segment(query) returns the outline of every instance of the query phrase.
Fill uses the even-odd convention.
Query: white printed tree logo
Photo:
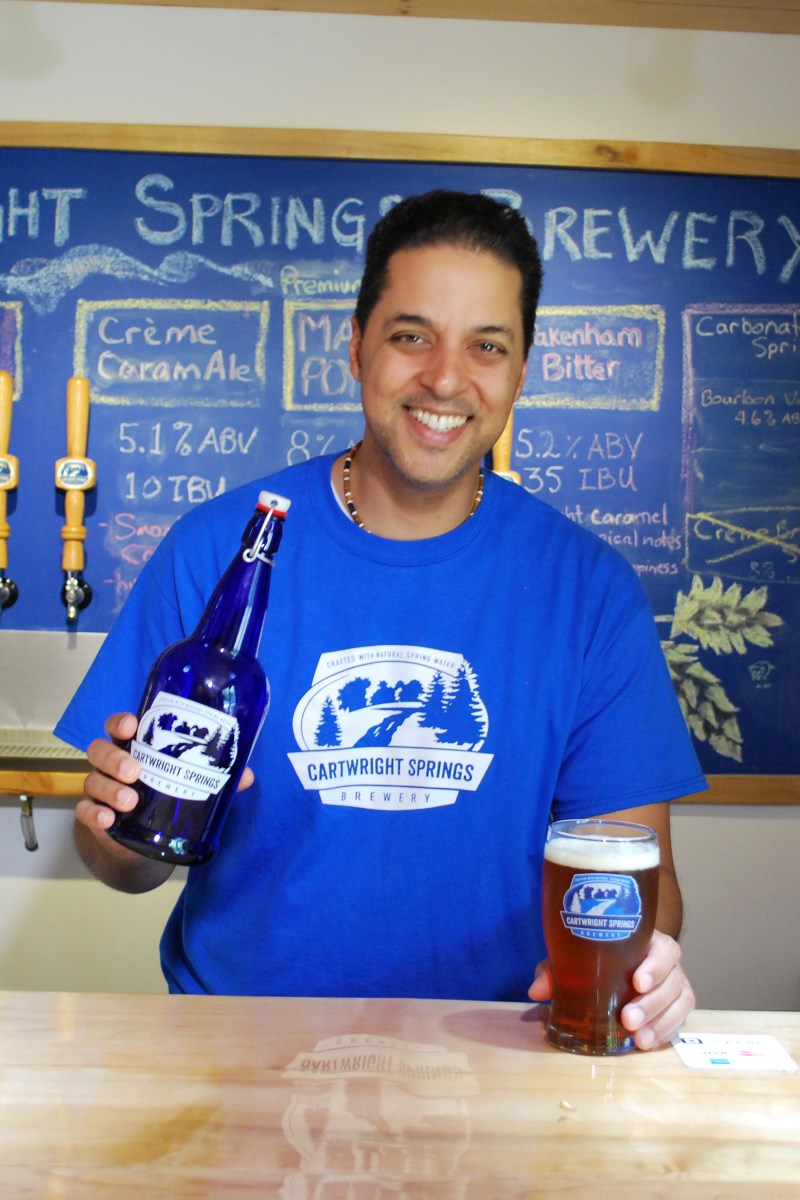
[[[288,755],[304,788],[318,791],[323,803],[386,810],[431,808],[455,802],[461,790],[474,791],[479,785],[493,756],[481,752],[488,729],[488,717],[473,669],[463,656],[419,647],[393,646],[357,648],[321,656],[311,687],[295,709],[293,729],[300,751]]]

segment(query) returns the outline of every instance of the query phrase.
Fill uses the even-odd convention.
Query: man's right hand
[[[135,735],[137,724],[136,717],[130,713],[119,713],[108,718],[104,726],[109,739],[98,738],[89,745],[87,755],[93,770],[85,779],[83,796],[76,806],[76,819],[94,833],[107,830],[113,823],[118,812],[129,812],[135,805],[138,798],[136,791],[130,786],[139,776],[139,765],[120,743],[128,742]]]
[[[139,776],[140,766],[124,747],[135,736],[138,721],[134,714],[125,712],[110,716],[103,725],[108,738],[98,738],[89,745],[87,755],[93,769],[84,781],[84,792],[76,807],[75,842],[82,860],[95,876],[110,887],[127,892],[141,892],[151,890],[166,880],[174,870],[173,865],[145,857],[123,846],[106,834],[119,813],[131,812],[139,798],[132,785]],[[251,768],[245,767],[238,790],[249,788],[254,778]]]
[[[75,842],[82,859],[91,872],[100,880],[115,889],[128,892],[141,892],[151,890],[166,880],[174,870],[173,865],[144,857],[119,844],[106,834],[118,814],[132,811],[139,797],[131,785],[139,777],[140,765],[123,747],[136,733],[137,719],[132,713],[119,713],[108,718],[104,726],[108,738],[98,738],[89,745],[87,755],[93,769],[85,780],[83,795],[76,805]]]

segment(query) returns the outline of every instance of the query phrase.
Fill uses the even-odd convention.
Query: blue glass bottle
[[[239,550],[215,589],[193,634],[171,645],[155,660],[139,706],[137,733],[128,750],[141,764],[140,778],[134,786],[140,798],[132,812],[118,815],[109,832],[118,842],[149,857],[176,864],[195,865],[208,861],[217,849],[219,833],[269,706],[269,684],[257,657],[267,607],[272,566],[282,535],[289,500],[261,491],[256,509],[245,530]]]

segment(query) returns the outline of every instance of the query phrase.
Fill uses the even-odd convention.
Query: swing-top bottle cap
[[[291,504],[289,499],[263,489],[259,494],[257,508],[262,511],[274,510],[276,514],[281,517],[285,517]]]

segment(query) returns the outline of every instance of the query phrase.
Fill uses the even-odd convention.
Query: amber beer
[[[553,993],[546,1039],[553,1045],[575,1053],[602,1055],[622,1053],[634,1048],[633,1037],[619,1022],[620,1009],[635,996],[631,976],[645,958],[654,927],[658,894],[659,854],[657,833],[648,827],[622,822],[591,820],[554,822],[551,826],[545,848],[543,877],[543,926],[552,974]]]

